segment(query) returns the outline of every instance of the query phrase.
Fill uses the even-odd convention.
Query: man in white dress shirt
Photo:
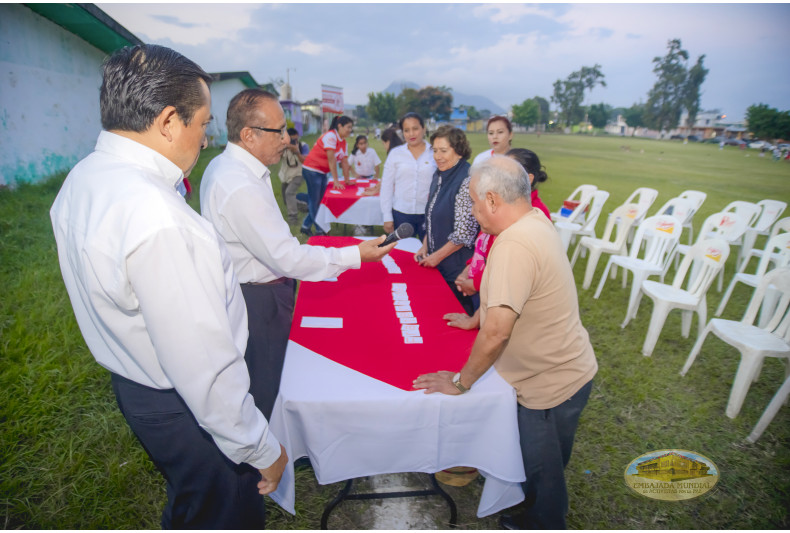
[[[295,303],[295,279],[317,281],[334,277],[350,268],[359,268],[361,262],[378,261],[395,246],[378,247],[384,238],[366,241],[357,246],[330,248],[302,245],[291,233],[274,196],[268,165],[277,164],[290,141],[283,111],[275,95],[259,89],[246,89],[231,99],[227,114],[228,143],[224,152],[212,160],[204,173],[200,188],[201,214],[212,223],[229,249],[247,306],[249,325],[249,338],[245,355],[251,378],[250,391],[259,409],[269,418],[277,395]]]
[[[206,128],[211,121],[209,75],[189,59],[163,46],[142,45],[117,51],[104,63],[100,102],[102,127],[95,150],[71,170],[50,211],[62,274],[82,334],[96,361],[112,372],[112,384],[121,413],[167,482],[168,501],[162,516],[163,528],[265,528],[263,496],[276,489],[288,457],[248,392],[249,377],[243,356],[247,339],[247,321],[243,299],[229,254],[211,226],[187,205],[176,189],[206,146]]]

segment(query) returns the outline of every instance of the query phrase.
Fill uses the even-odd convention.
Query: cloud
[[[144,33],[152,42],[168,39],[174,43],[189,45],[199,45],[208,43],[215,39],[231,40],[239,32],[250,25],[250,14],[259,7],[255,4],[152,4],[96,4],[105,12],[135,34]]]
[[[497,23],[512,24],[520,21],[521,18],[529,16],[539,16],[551,19],[555,18],[555,13],[539,5],[521,4],[488,4],[473,8],[473,14],[479,18],[486,18],[491,21]]]
[[[297,51],[311,56],[328,55],[335,55],[340,51],[328,44],[315,43],[307,39],[305,39],[296,45],[289,48],[292,50]]]

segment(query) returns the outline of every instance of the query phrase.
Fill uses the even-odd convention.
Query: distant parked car
[[[724,138],[719,136],[715,137],[709,138],[704,140],[703,142],[708,143],[713,143],[718,144],[727,139]]]
[[[790,150],[790,143],[780,143],[776,146],[781,150]]]
[[[746,142],[741,139],[731,138],[729,138],[724,140],[725,145],[734,146],[745,146]]]
[[[669,138],[672,140],[677,140],[677,139],[681,140],[685,138],[683,135],[675,134],[677,135],[673,135]]]
[[[694,135],[689,135],[686,139],[690,142],[700,142],[701,140],[698,136]]]
[[[756,141],[749,144],[749,148],[757,149],[761,149],[765,148],[767,150],[773,150],[774,146],[766,141],[761,140],[757,141]]]

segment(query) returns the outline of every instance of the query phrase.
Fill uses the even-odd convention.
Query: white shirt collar
[[[162,154],[129,138],[102,129],[97,140],[95,150],[112,154],[114,156],[128,161],[135,166],[141,166],[149,169],[156,175],[161,176],[168,186],[175,188],[183,179],[184,175],[180,168]]]
[[[229,141],[224,152],[231,157],[244,163],[252,172],[256,177],[265,178],[269,175],[270,170],[253,155],[245,149],[237,144]]]

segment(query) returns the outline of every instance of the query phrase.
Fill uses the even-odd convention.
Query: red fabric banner
[[[342,190],[334,189],[331,183],[328,186],[321,203],[327,206],[330,212],[336,217],[340,216],[362,197],[358,190],[366,188],[376,182],[372,181],[371,183],[367,183],[360,185],[351,185]]]
[[[420,374],[442,370],[458,372],[468,357],[477,332],[448,327],[442,317],[447,312],[463,312],[461,306],[437,270],[418,266],[410,252],[393,250],[382,263],[363,263],[361,269],[348,271],[338,276],[338,281],[301,282],[289,339],[337,363],[404,390],[412,390],[412,381]],[[301,327],[303,317],[342,317],[343,327],[338,329]],[[310,237],[309,244],[330,247],[357,245],[360,241],[351,237],[317,237]]]

